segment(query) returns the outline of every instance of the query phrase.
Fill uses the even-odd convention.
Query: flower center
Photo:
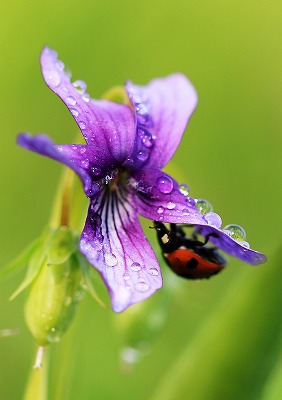
[[[107,176],[105,179],[105,183],[110,185],[109,186],[110,191],[115,191],[118,189],[118,185],[123,182],[126,182],[127,178],[128,175],[126,170],[124,167],[120,166],[114,171],[112,171],[116,173],[115,174],[111,176],[111,177],[108,181],[106,180]]]

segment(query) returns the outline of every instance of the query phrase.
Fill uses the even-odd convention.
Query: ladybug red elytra
[[[187,236],[181,226],[174,224],[170,224],[170,230],[161,222],[154,221],[154,227],[157,232],[158,241],[162,250],[163,257],[170,268],[178,275],[187,279],[199,279],[208,278],[220,272],[226,265],[226,259],[219,253],[218,248],[207,246],[210,234],[206,237],[204,242],[199,241],[194,237],[191,238]]]

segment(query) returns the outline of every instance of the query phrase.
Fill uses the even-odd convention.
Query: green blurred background
[[[72,70],[73,78],[86,80],[91,97],[98,97],[111,86],[122,83],[127,79],[142,84],[155,77],[182,70],[191,80],[199,94],[199,104],[170,169],[176,179],[190,184],[192,197],[208,198],[225,223],[237,223],[244,227],[252,247],[268,254],[269,263],[254,269],[232,258],[228,270],[207,282],[196,283],[176,280],[166,270],[165,281],[177,287],[161,291],[145,303],[148,308],[155,306],[167,311],[167,322],[154,338],[151,352],[127,374],[120,368],[119,353],[126,334],[116,330],[116,325],[128,315],[114,316],[110,309],[103,310],[87,296],[81,306],[74,323],[60,344],[52,345],[51,399],[72,399],[193,399],[282,399],[281,315],[282,269],[280,253],[282,157],[281,115],[282,85],[282,47],[281,2],[277,0],[263,1],[184,0],[102,1],[94,0],[18,1],[1,4],[1,70],[2,81],[1,120],[2,124],[1,143],[1,266],[15,256],[40,233],[48,220],[61,166],[49,160],[27,152],[15,145],[16,134],[21,131],[48,133],[56,142],[67,143],[72,141],[77,131],[75,123],[63,104],[44,84],[39,67],[39,56],[43,45],[47,44],[58,51],[60,57]],[[25,325],[23,315],[24,294],[9,304],[7,299],[20,281],[19,276],[0,285],[0,329],[17,327],[21,331],[17,336],[0,339],[0,399],[20,399],[34,358],[35,344]],[[64,387],[67,381],[64,369],[70,373],[68,389]]]

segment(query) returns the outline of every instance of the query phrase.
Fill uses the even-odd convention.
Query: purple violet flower
[[[81,81],[71,82],[70,77],[64,70],[64,64],[58,59],[55,51],[45,47],[41,55],[41,63],[43,76],[50,89],[57,94],[66,105],[73,116],[84,137],[86,144],[58,145],[42,134],[34,136],[24,133],[18,135],[18,144],[25,148],[54,159],[73,169],[80,177],[86,194],[90,200],[88,213],[80,241],[80,249],[87,259],[100,273],[109,291],[114,311],[121,312],[129,306],[148,297],[163,285],[159,264],[152,248],[144,234],[138,219],[139,214],[152,220],[172,223],[196,225],[199,231],[204,235],[214,232],[218,235],[210,240],[219,248],[251,264],[257,264],[265,261],[265,256],[248,248],[245,241],[233,236],[233,230],[221,230],[221,217],[211,212],[203,215],[196,206],[196,200],[188,196],[173,178],[161,171],[171,158],[179,145],[183,133],[197,103],[197,95],[191,83],[181,73],[151,81],[147,86],[139,86],[128,82],[125,86],[131,105],[118,104],[107,100],[93,100],[86,92],[86,84]]]

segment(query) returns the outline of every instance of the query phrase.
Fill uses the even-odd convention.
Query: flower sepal
[[[45,346],[50,343],[58,341],[71,323],[77,305],[83,297],[86,287],[86,283],[87,268],[86,261],[80,253],[78,244],[80,238],[68,227],[63,226],[56,228],[47,228],[43,233],[23,254],[15,263],[19,268],[21,260],[23,265],[27,265],[27,271],[23,280],[19,286],[9,299],[12,300],[28,287],[30,288],[25,307],[25,315],[27,324],[30,330],[37,342],[40,346]]]
[[[25,306],[25,316],[27,324],[32,334],[40,346],[45,346],[51,343],[60,341],[63,334],[68,328],[74,316],[75,311],[78,304],[82,299],[86,288],[83,272],[78,258],[76,253],[72,253],[63,263],[57,264],[48,264],[46,259],[31,287]]]

